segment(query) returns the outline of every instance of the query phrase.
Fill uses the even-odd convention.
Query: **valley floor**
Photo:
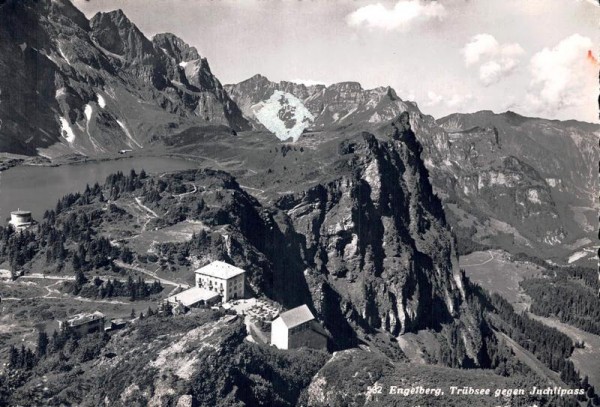
[[[508,253],[498,250],[488,250],[490,251],[475,252],[459,258],[460,269],[464,269],[467,275],[471,280],[492,293],[497,293],[504,297],[514,306],[516,311],[522,311],[528,309],[531,302],[530,298],[524,293],[519,284],[523,279],[536,277],[541,275],[542,270],[539,266],[529,263],[511,261]]]

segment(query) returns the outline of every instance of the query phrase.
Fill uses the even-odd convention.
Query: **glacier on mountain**
[[[293,95],[277,89],[269,99],[251,107],[257,120],[282,141],[292,138],[294,142],[297,141],[305,129],[309,127],[315,118],[299,99]]]

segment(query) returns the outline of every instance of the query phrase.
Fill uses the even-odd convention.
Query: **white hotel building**
[[[244,270],[221,261],[215,261],[195,271],[196,277],[196,286],[219,294],[222,298],[222,302],[226,302],[233,299],[243,298],[245,293],[245,272]]]
[[[234,299],[243,298],[245,293],[245,270],[231,265],[221,261],[215,261],[195,271],[195,286],[184,291],[178,293],[167,298],[166,301],[172,304],[179,304],[189,308],[195,307],[201,305],[210,305],[220,301],[224,303]]]

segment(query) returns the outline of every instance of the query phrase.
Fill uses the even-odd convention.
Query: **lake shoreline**
[[[45,210],[54,208],[58,200],[68,194],[84,191],[86,185],[103,184],[109,175],[119,172],[127,174],[133,169],[138,172],[143,170],[149,174],[158,174],[197,169],[200,165],[200,160],[167,153],[153,154],[149,152],[142,155],[128,155],[120,157],[103,157],[99,159],[91,159],[72,162],[53,163],[53,165],[14,165],[8,170],[0,172],[0,219],[4,219],[10,216],[10,212],[18,208],[32,211],[34,219],[41,219]]]
[[[20,167],[44,167],[51,168],[65,166],[126,160],[138,158],[172,158],[195,163],[199,163],[203,160],[201,158],[195,159],[189,155],[172,152],[155,150],[145,151],[138,150],[124,154],[113,154],[93,157],[74,154],[65,156],[60,156],[54,159],[50,159],[42,156],[25,156],[2,153],[0,156],[0,174],[13,168]]]

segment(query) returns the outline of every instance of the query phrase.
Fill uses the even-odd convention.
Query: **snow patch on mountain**
[[[538,191],[534,189],[531,189],[527,191],[527,197],[530,202],[537,204],[541,204],[541,201],[539,197]]]
[[[92,116],[93,110],[92,106],[89,104],[87,104],[84,109],[84,113],[86,117],[88,122],[90,121]]]
[[[84,109],[84,113],[87,119],[85,129],[91,144],[96,152],[106,152],[106,148],[105,150],[95,139],[95,138],[91,135],[89,126],[92,118],[93,112],[93,107],[91,104],[87,104]]]
[[[58,48],[59,52],[61,56],[67,63],[67,64],[71,66],[72,65],[70,60],[67,57],[63,51],[59,43]]]
[[[294,142],[297,141],[305,129],[309,127],[315,118],[304,105],[301,100],[289,93],[276,90],[269,99],[252,106],[253,113],[257,120],[282,141],[292,138]]]
[[[69,123],[67,119],[63,117],[59,117],[61,128],[61,134],[63,138],[65,138],[68,143],[72,144],[75,140],[75,134]]]
[[[587,256],[588,254],[588,253],[584,251],[580,251],[573,254],[569,257],[568,262],[570,264],[579,260]]]
[[[66,88],[64,87],[60,87],[62,88],[58,88],[55,92],[55,99],[57,100],[61,97],[66,96]]]
[[[97,100],[99,106],[104,109],[106,107],[106,103],[105,100],[102,95],[98,94],[96,94]]]
[[[382,121],[382,119],[378,112],[376,112],[368,119],[369,123],[378,123]]]

